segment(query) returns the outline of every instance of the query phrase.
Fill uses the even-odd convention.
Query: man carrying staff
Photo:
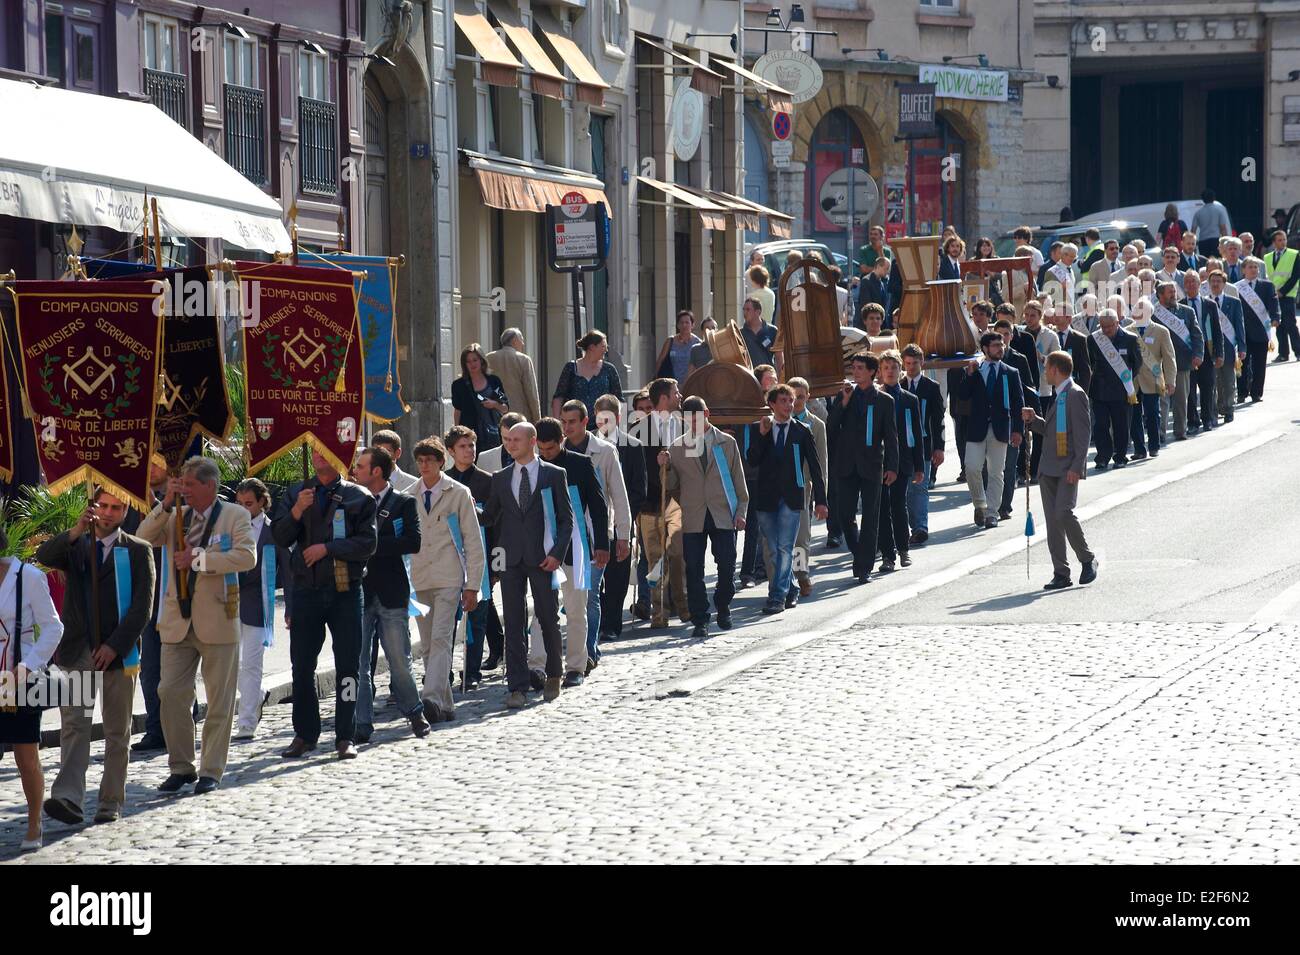
[[[1066,550],[1067,539],[1082,566],[1080,584],[1090,584],[1097,576],[1097,560],[1088,545],[1074,510],[1077,503],[1078,484],[1086,475],[1086,462],[1091,425],[1089,398],[1082,388],[1072,380],[1072,360],[1068,352],[1056,351],[1047,356],[1044,372],[1055,393],[1054,399],[1047,405],[1048,419],[1044,420],[1032,407],[1022,408],[1022,417],[1029,430],[1043,438],[1044,448],[1039,474],[1040,491],[1047,524],[1047,542],[1053,565],[1053,578],[1043,589],[1055,590],[1073,586]]]
[[[238,673],[240,636],[238,573],[251,570],[258,564],[250,517],[243,507],[225,504],[218,497],[219,466],[212,458],[192,457],[183,465],[180,477],[169,479],[165,497],[142,522],[137,536],[163,549],[168,578],[158,625],[162,643],[161,676],[159,691],[161,718],[168,751],[170,775],[158,789],[171,794],[194,782],[196,795],[217,790],[226,764],[234,714]],[[201,665],[207,705],[202,737],[202,761],[196,776],[194,738],[195,673]],[[173,548],[176,517],[172,511],[184,500],[180,515],[182,547]]]
[[[293,616],[290,625],[294,740],[280,755],[294,759],[316,749],[321,726],[315,667],[329,626],[336,672],[335,749],[339,759],[356,758],[355,715],[359,686],[359,660],[363,611],[360,585],[366,563],[377,547],[376,502],[371,492],[345,479],[319,451],[311,451],[315,477],[289,487],[278,502],[272,523],[272,532],[278,545],[293,549],[291,559]]]
[[[117,822],[124,800],[135,686],[139,663],[139,636],[148,623],[153,604],[154,564],[148,543],[119,530],[127,509],[122,500],[100,489],[73,528],[44,542],[35,553],[37,564],[66,573],[69,597],[63,605],[63,636],[53,659],[61,668],[74,673],[91,694],[89,701],[61,707],[60,769],[44,807],[47,816],[68,824],[82,823],[86,773],[89,765],[96,671],[103,674],[102,712],[105,743],[104,766],[95,823]],[[98,561],[96,605],[92,612],[93,560]]]

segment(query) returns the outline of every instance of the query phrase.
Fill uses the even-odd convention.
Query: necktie
[[[192,512],[192,519],[188,531],[185,536],[187,543],[197,546],[202,539],[203,526],[205,521],[203,515]]]
[[[331,496],[324,487],[318,487],[316,502],[320,514],[323,516],[328,509]]]
[[[783,451],[785,444],[785,434],[786,424],[779,424],[776,446],[777,453],[779,454]]]
[[[523,467],[521,473],[519,488],[519,506],[521,511],[526,511],[528,506],[531,494],[531,483],[528,467]]]
[[[427,515],[431,512],[431,508],[432,490],[426,489],[424,492],[424,507]]]
[[[96,547],[96,558],[98,563],[102,565],[105,554],[104,545],[103,541],[98,539],[95,541]]]

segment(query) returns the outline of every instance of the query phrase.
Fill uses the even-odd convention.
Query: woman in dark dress
[[[975,244],[973,253],[969,256],[969,260],[993,259],[997,257],[993,241],[990,237],[985,236],[979,238]],[[999,276],[990,276],[988,282],[988,297],[995,305],[1002,304],[1004,300],[1001,291],[1001,284]]]
[[[27,802],[28,822],[26,836],[20,846],[21,851],[40,849],[42,842],[41,814],[44,796],[44,781],[38,753],[40,737],[41,710],[33,707],[17,707],[16,687],[28,674],[42,671],[52,658],[61,640],[63,627],[52,602],[45,574],[15,557],[0,559],[0,743],[13,752]],[[0,526],[0,549],[7,549],[8,540],[4,528]],[[21,618],[20,628],[15,626],[15,617]],[[21,607],[18,585],[21,573]]]
[[[452,383],[452,400],[455,424],[469,427],[476,433],[478,453],[501,445],[499,424],[501,417],[509,410],[507,398],[502,383],[498,377],[487,372],[486,358],[479,343],[472,343],[463,349],[459,358],[463,375]]]
[[[582,400],[588,410],[588,430],[595,430],[595,401],[604,394],[611,394],[622,399],[621,380],[616,367],[604,359],[609,347],[606,336],[598,330],[591,330],[578,341],[575,346],[583,353],[581,358],[567,362],[562,370],[552,402],[552,417],[559,419],[564,402],[574,399]]]

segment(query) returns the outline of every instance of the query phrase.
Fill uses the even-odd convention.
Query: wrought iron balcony
[[[339,178],[337,136],[337,106],[333,103],[300,96],[299,102],[300,170],[300,189],[304,193],[333,197],[337,192]]]
[[[155,106],[184,128],[188,128],[188,92],[187,77],[183,74],[145,68],[144,73],[145,91]]]
[[[261,186],[267,182],[267,140],[265,94],[263,90],[225,84],[224,89],[225,121],[225,157],[228,163],[256,185]]]

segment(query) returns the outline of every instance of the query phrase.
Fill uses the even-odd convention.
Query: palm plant
[[[235,421],[228,444],[223,446],[208,442],[208,450],[220,465],[222,481],[237,481],[248,475],[244,451],[246,440],[246,391],[243,370],[237,363],[228,361],[225,366],[227,392],[230,405]],[[303,464],[302,448],[298,447],[265,467],[257,476],[267,483],[286,483],[301,479]]]
[[[9,546],[0,553],[0,557],[18,556],[24,559],[31,559],[39,545],[50,538],[72,527],[88,506],[85,485],[74,486],[57,495],[51,494],[47,486],[23,486],[19,498],[11,504],[5,523]]]

